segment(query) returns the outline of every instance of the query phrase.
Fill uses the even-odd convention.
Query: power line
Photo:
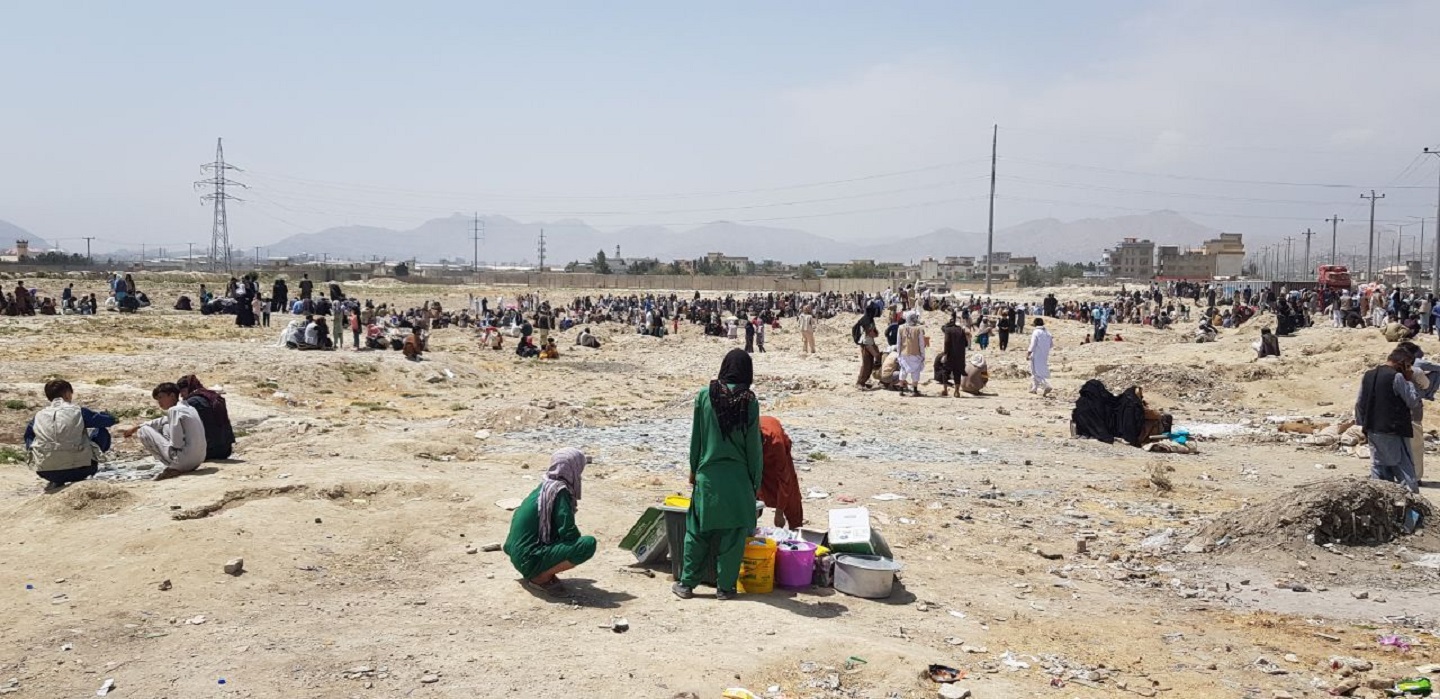
[[[1368,186],[1350,184],[1301,182],[1231,179],[1146,172],[1092,166],[1051,162],[1011,157],[1006,159],[1018,163],[1052,167],[1161,178],[1233,184],[1304,187],[1363,189]],[[1427,186],[1416,185],[1395,187],[1403,189],[1431,189]]]
[[[909,169],[871,174],[848,178],[792,184],[773,187],[688,192],[612,195],[524,195],[478,192],[432,192],[354,183],[345,183],[299,178],[250,170],[246,173],[253,177],[277,179],[337,189],[353,189],[411,194],[417,196],[471,198],[479,197],[494,200],[516,201],[531,200],[575,201],[590,200],[653,200],[693,198],[786,191],[874,180],[928,172],[984,162],[984,157],[968,160],[942,163]]]

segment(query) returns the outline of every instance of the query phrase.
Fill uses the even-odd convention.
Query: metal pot
[[[834,584],[835,589],[849,595],[872,599],[880,599],[887,598],[891,595],[896,574],[903,566],[890,559],[872,555],[842,554],[835,557]]]

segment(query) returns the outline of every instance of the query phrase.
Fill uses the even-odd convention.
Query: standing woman
[[[999,348],[1002,352],[1008,349],[1010,336],[1015,328],[1015,321],[1012,309],[1007,309],[1002,312],[997,328],[998,332]]]
[[[968,332],[958,323],[953,311],[949,322],[942,328],[943,334],[943,354],[950,379],[956,387],[955,397],[959,398],[960,386],[966,375],[966,353],[969,343]]]
[[[860,350],[861,360],[861,369],[855,386],[860,389],[869,389],[871,377],[878,364],[877,359],[879,354],[875,339],[879,336],[875,321],[875,309],[871,306],[866,306],[863,315],[852,328],[852,338]]]
[[[735,595],[745,543],[756,526],[756,495],[762,485],[763,457],[758,402],[750,387],[753,380],[753,361],[744,350],[733,349],[725,356],[717,378],[695,398],[690,453],[691,481],[694,485],[691,504],[687,514],[683,569],[680,579],[671,589],[681,599],[690,599],[707,566],[714,565],[717,573],[717,600],[727,600]]]

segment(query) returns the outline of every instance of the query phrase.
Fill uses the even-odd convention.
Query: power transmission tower
[[[542,228],[540,232],[538,244],[538,254],[539,260],[538,271],[544,271],[545,267],[544,263],[546,250],[544,229]]]
[[[1372,189],[1369,195],[1361,193],[1360,198],[1369,200],[1370,204],[1369,235],[1369,247],[1367,257],[1366,282],[1373,282],[1373,265],[1375,238],[1375,231],[1374,226],[1376,202],[1386,196],[1385,194],[1378,194]]]
[[[1437,189],[1437,204],[1436,208],[1437,216],[1436,248],[1434,269],[1432,277],[1431,288],[1431,293],[1440,294],[1440,189]],[[1440,157],[1440,150],[1433,149],[1426,147],[1423,152]]]
[[[1338,223],[1345,220],[1338,217],[1338,213],[1325,221],[1332,223],[1332,249],[1330,259],[1330,265],[1336,265],[1337,261],[1337,241]]]
[[[472,227],[473,256],[472,261],[472,273],[478,273],[478,249],[484,233],[484,224],[480,219],[477,212],[475,212]]]
[[[193,263],[193,243],[187,243],[189,251],[187,257],[186,265],[185,269],[188,271]]]
[[[990,180],[989,214],[987,230],[987,248],[985,278],[985,293],[988,297],[992,292],[993,244],[994,222],[994,206],[996,187],[996,171],[998,136],[998,123],[992,129],[992,168]]]
[[[91,241],[94,240],[94,237],[86,237],[82,238],[86,241],[87,247],[87,252],[86,256],[87,264],[93,264],[93,258],[91,255]]]
[[[212,237],[209,262],[210,271],[215,272],[223,270],[228,274],[232,271],[231,249],[229,240],[226,202],[231,200],[238,201],[242,200],[227,193],[226,188],[230,186],[247,187],[242,183],[229,179],[228,171],[242,171],[238,167],[226,163],[224,159],[222,139],[217,138],[216,156],[213,162],[202,165],[202,171],[209,173],[210,177],[193,183],[196,189],[213,187],[213,190],[201,196],[201,200],[212,202],[213,208]]]
[[[1305,239],[1304,267],[1306,271],[1305,273],[1307,277],[1315,273],[1310,264],[1311,256],[1311,237],[1316,234],[1308,227],[1303,234]]]

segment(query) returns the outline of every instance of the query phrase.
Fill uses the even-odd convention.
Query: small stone
[[[945,699],[966,699],[971,696],[970,690],[955,684],[942,684],[939,690],[939,695]]]
[[[436,675],[432,674],[423,675],[420,681],[424,684],[432,684],[438,682],[440,678]]]
[[[317,517],[313,520],[315,524],[321,524],[322,522],[322,518]]]
[[[485,552],[496,552],[501,551],[503,547],[501,543],[493,542],[488,543],[481,547],[481,550]]]
[[[475,546],[471,545],[466,547],[465,553],[472,555],[478,553],[478,549]]]
[[[1352,591],[1351,595],[1354,599],[1361,600],[1369,598],[1369,591]]]
[[[1291,663],[1296,663],[1301,662],[1299,658],[1296,654],[1288,653],[1283,656],[1285,661]]]
[[[1272,695],[1273,699],[1294,699],[1292,694],[1284,690],[1274,690]]]
[[[244,562],[242,558],[233,558],[224,565],[224,572],[233,576],[238,576],[244,572]]]
[[[173,586],[169,579],[165,579],[159,584],[158,589],[163,592],[171,590]]]

